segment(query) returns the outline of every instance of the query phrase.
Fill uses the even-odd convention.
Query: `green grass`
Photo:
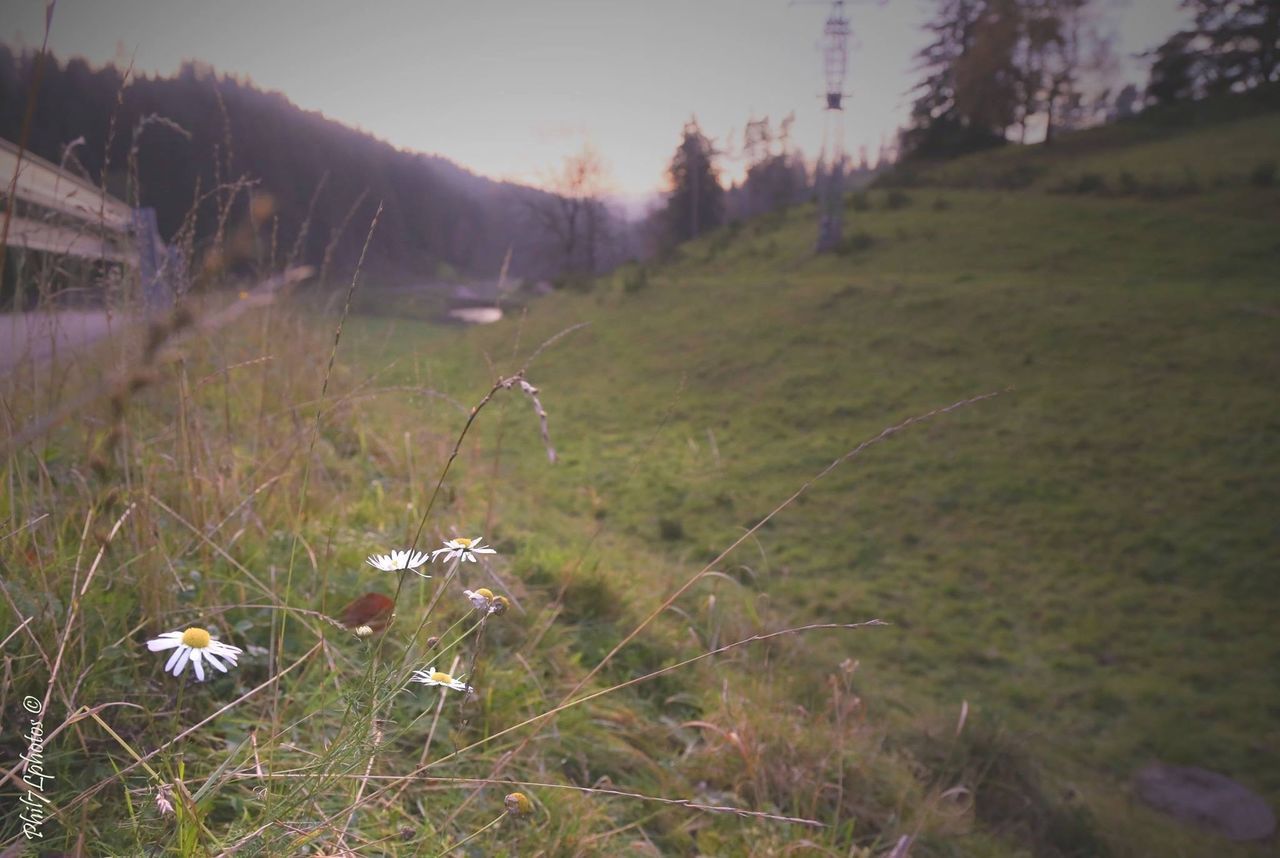
[[[812,257],[812,211],[793,211],[779,227],[726,242],[716,235],[681,249],[681,261],[651,270],[647,289],[623,291],[624,273],[592,295],[548,298],[522,322],[474,332],[433,348],[426,363],[437,383],[455,391],[482,383],[481,354],[504,355],[516,335],[529,345],[572,323],[590,321],[534,365],[563,462],[551,469],[538,459],[533,432],[507,429],[499,498],[507,526],[533,533],[563,532],[563,518],[601,519],[611,530],[694,565],[709,558],[827,462],[889,423],[974,394],[1010,388],[999,398],[917,427],[835,472],[723,567],[791,621],[884,617],[894,628],[807,649],[799,667],[809,698],[842,659],[859,659],[859,690],[883,717],[908,723],[919,713],[956,712],[965,699],[977,718],[1016,730],[1056,776],[1084,785],[1113,818],[1129,774],[1151,757],[1226,771],[1277,802],[1280,796],[1275,740],[1280,698],[1272,607],[1280,593],[1274,511],[1280,501],[1274,277],[1280,249],[1272,221],[1215,210],[1213,196],[1247,197],[1258,206],[1275,206],[1275,189],[1204,191],[1206,206],[1190,208],[1157,201],[981,191],[913,191],[913,205],[887,212],[880,192],[846,226],[874,237],[871,246],[845,256]],[[1146,162],[1277,138],[1275,115],[1108,157]],[[403,366],[419,346],[413,326],[363,322],[352,341],[363,364]],[[1106,833],[1123,847],[1131,812]]]
[[[1062,137],[1052,146],[1013,146],[930,165],[908,167],[887,179],[928,186],[1051,190],[1061,193],[1081,193],[1152,198],[1194,198],[1192,204],[1219,201],[1201,196],[1204,191],[1248,187],[1267,180],[1256,176],[1261,171],[1270,176],[1273,184],[1280,154],[1280,114],[1256,101],[1243,98],[1151,111],[1136,118]],[[1232,195],[1232,201],[1242,199],[1265,206],[1254,215],[1280,216],[1272,195]]]
[[[1050,165],[1039,184],[1018,191],[951,187],[944,173],[848,207],[844,253],[814,257],[814,210],[802,207],[685,245],[667,262],[619,271],[587,294],[554,294],[495,327],[459,331],[388,311],[347,319],[328,393],[317,401],[333,341],[333,318],[280,308],[195,339],[119,399],[84,407],[74,420],[4,461],[4,533],[47,514],[1,542],[6,639],[18,615],[33,621],[6,644],[5,706],[46,689],[53,655],[66,640],[49,723],[85,706],[123,703],[68,725],[46,751],[56,782],[50,846],[119,855],[155,842],[168,854],[217,854],[273,818],[293,823],[249,844],[267,855],[350,846],[362,854],[438,854],[501,815],[503,785],[474,799],[454,782],[414,783],[356,815],[346,840],[316,817],[346,818],[372,750],[372,714],[385,734],[370,773],[388,777],[482,741],[431,774],[485,778],[503,761],[502,777],[556,785],[526,788],[539,809],[533,819],[488,829],[466,845],[471,854],[882,854],[904,834],[917,835],[913,856],[1250,855],[1143,809],[1126,792],[1130,773],[1153,757],[1223,771],[1279,802],[1280,643],[1275,636],[1280,411],[1274,399],[1278,190],[1235,181],[1177,196],[1048,193],[1056,178],[1128,160],[1205,171],[1203,153],[1277,131],[1266,115],[1155,142],[1130,139],[1018,154]],[[500,390],[462,444],[427,526],[427,537],[483,533],[501,552],[493,569],[519,605],[457,650],[476,699],[447,698],[433,730],[436,695],[419,689],[371,707],[371,646],[307,614],[292,614],[278,653],[279,602],[324,614],[392,580],[361,567],[365,555],[408,543],[472,405],[552,335],[585,321],[530,364],[559,461],[549,464],[528,398]],[[625,648],[585,689],[603,689],[758,633],[805,624],[885,619],[887,627],[813,633],[750,644],[565,711],[538,730],[503,731],[552,707],[663,600],[834,459],[903,419],[992,390],[1001,395],[908,428],[843,464],[764,525]],[[141,644],[153,634],[201,620],[252,652],[231,676],[181,690]],[[10,378],[3,394],[8,431],[94,388],[123,357],[108,349],[85,362]],[[436,659],[410,639],[439,580],[405,584],[382,664]],[[90,798],[85,790],[160,745],[298,660],[298,668],[161,754]],[[699,811],[589,791],[597,787],[822,820],[823,830]],[[157,783],[184,783],[200,800],[176,819],[155,809]],[[422,634],[438,634],[466,613],[454,583]],[[941,168],[999,174],[1003,151]],[[84,570],[104,543],[102,569],[80,599]],[[23,744],[7,731],[0,744],[11,761]],[[465,585],[493,584],[476,569]]]

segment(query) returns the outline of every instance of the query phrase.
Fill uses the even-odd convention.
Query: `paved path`
[[[127,319],[119,314],[114,315],[109,322],[105,311],[68,309],[54,312],[41,312],[0,314],[0,375],[6,374],[23,361],[30,359],[40,362],[46,361],[55,353],[62,355],[91,344],[114,331],[119,332],[125,327]]]

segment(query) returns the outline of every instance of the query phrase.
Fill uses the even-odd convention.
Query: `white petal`
[[[179,676],[185,667],[192,653],[192,649],[188,646],[182,648],[177,651],[179,655],[177,662],[172,671],[174,676]]]
[[[157,652],[174,648],[181,645],[180,637],[178,638],[158,638],[147,641],[147,646],[150,651]]]
[[[209,648],[209,651],[234,663],[236,659],[243,652],[240,648],[220,642],[214,641]]]
[[[204,654],[204,660],[211,665],[223,673],[227,672],[228,668],[219,661],[212,651],[206,651]]]
[[[202,649],[192,649],[191,661],[195,671],[198,681],[204,681],[205,677],[202,660]]]
[[[170,672],[178,662],[183,652],[189,648],[185,645],[180,645],[178,649],[174,651],[167,661],[164,668],[165,672]]]

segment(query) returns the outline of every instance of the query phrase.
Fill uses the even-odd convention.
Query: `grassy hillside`
[[[748,592],[794,622],[883,617],[895,626],[847,642],[813,644],[797,667],[806,703],[843,658],[858,659],[857,687],[877,716],[908,723],[923,713],[957,714],[967,700],[971,722],[1013,730],[1066,782],[1086,793],[1117,844],[1137,835],[1123,788],[1133,769],[1154,758],[1224,770],[1276,801],[1279,642],[1274,638],[1280,446],[1273,379],[1280,368],[1273,283],[1280,250],[1273,222],[1254,213],[1274,208],[1280,193],[1242,183],[1196,193],[1193,206],[1152,199],[941,189],[873,193],[849,206],[847,253],[813,257],[813,211],[799,210],[687,245],[672,264],[621,273],[591,296],[555,296],[523,319],[424,349],[414,326],[366,322],[351,341],[364,365],[389,367],[384,378],[460,391],[484,385],[484,355],[500,361],[519,339],[523,351],[570,323],[591,322],[541,357],[530,377],[541,386],[562,462],[548,469],[528,428],[504,430],[502,476],[473,475],[496,493],[503,533],[540,544],[567,519],[596,520],[689,566],[706,561],[832,459],[889,424],[973,394],[1007,389],[1003,396],[913,429],[833,473],[722,566]],[[1274,146],[1280,127],[1272,115],[1124,150],[1032,154],[1061,175],[1114,161],[1207,172],[1224,151]],[[621,579],[644,573],[625,559],[604,554],[599,568]]]
[[[1202,191],[1274,186],[1280,179],[1280,112],[1280,88],[1253,93],[1152,109],[1131,119],[1067,135],[1051,146],[1011,146],[938,164],[913,165],[890,174],[888,182],[959,188],[1013,189],[1034,188],[1056,192],[1158,199],[1185,198],[1191,205],[1219,203],[1222,193],[1206,195]],[[1270,196],[1253,196],[1250,201],[1266,206],[1258,215],[1280,216]]]
[[[1280,643],[1274,634],[1280,446],[1276,293],[1278,189],[1246,180],[1170,195],[955,188],[930,173],[913,186],[850,196],[842,252],[814,256],[814,212],[806,207],[708,235],[661,264],[621,270],[586,294],[554,294],[492,328],[462,330],[388,316],[333,319],[247,297],[218,302],[70,363],[26,368],[3,381],[7,436],[0,550],[6,713],[28,695],[45,701],[45,769],[55,777],[46,846],[87,854],[219,854],[882,855],[910,836],[913,856],[1254,855],[1149,812],[1128,793],[1132,771],[1153,758],[1217,769],[1280,803]],[[145,641],[195,623],[246,650],[240,667],[207,683],[174,680]],[[454,535],[484,535],[499,554],[454,576],[436,563],[429,581],[369,569],[364,557],[409,545],[425,516],[420,548]],[[1127,141],[1111,150],[1023,153],[1071,176],[1087,158],[1183,158],[1175,167],[1208,173],[1204,153],[1237,139],[1240,127],[1222,124],[1204,145]],[[370,590],[397,598],[388,633],[364,638],[324,620]],[[843,462],[762,525],[761,521],[837,458],[911,417],[991,391],[1000,395],[908,426]],[[546,412],[557,461],[551,465],[528,396],[492,385],[523,366]],[[464,674],[475,696],[404,683],[411,667]],[[461,586],[507,593],[511,610],[477,621]],[[792,626],[877,619],[889,626],[814,630],[716,649]],[[508,819],[502,796],[517,788],[533,798],[532,815]],[[23,738],[0,735],[6,760],[26,752]],[[991,153],[963,168],[990,172],[1008,153]],[[22,839],[17,822],[2,822],[0,848]],[[547,717],[559,702],[607,693]]]

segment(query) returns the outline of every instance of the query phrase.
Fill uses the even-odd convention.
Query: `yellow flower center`
[[[472,544],[472,539],[463,537],[459,537],[454,540],[457,544],[463,548],[470,548]]]
[[[481,588],[475,591],[475,595],[482,597],[487,601],[493,601],[494,595],[491,590],[485,588]]]
[[[184,645],[192,648],[201,649],[206,648],[210,645],[211,639],[210,633],[204,629],[196,627],[192,627],[184,630],[181,640]]]
[[[455,681],[452,676],[446,673],[438,672],[433,672],[430,677],[433,682],[444,684],[451,684]]]

